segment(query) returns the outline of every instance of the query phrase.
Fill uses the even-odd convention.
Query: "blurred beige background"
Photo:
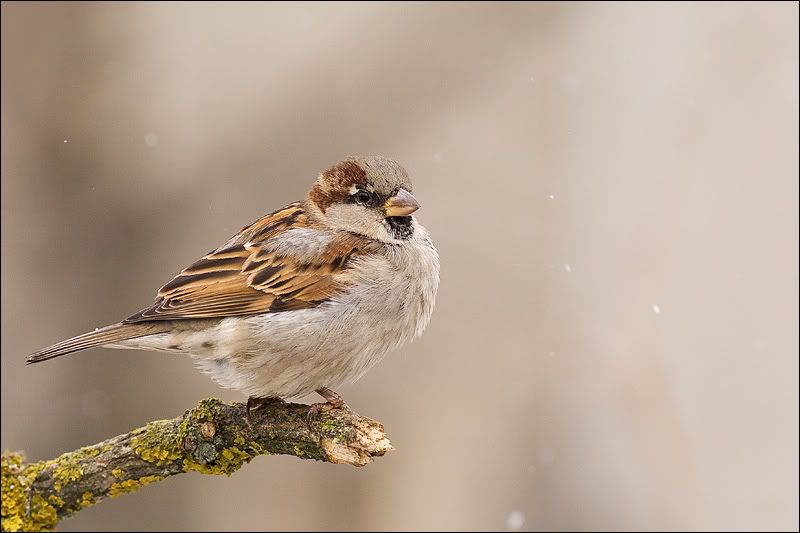
[[[230,478],[184,475],[81,512],[60,530],[459,529],[798,529],[798,4],[376,4],[65,4],[2,3],[2,448],[24,449],[33,461],[98,441],[156,419],[174,417],[203,397],[244,398],[217,388],[185,359],[160,354],[99,349],[28,368],[22,363],[27,352],[124,317],[148,304],[161,283],[250,221],[303,195],[318,172],[345,155],[378,153],[397,158],[410,170],[423,207],[418,216],[435,238],[444,265],[437,309],[427,334],[341,393],[358,411],[383,421],[398,451],[361,470],[278,457],[260,458]]]

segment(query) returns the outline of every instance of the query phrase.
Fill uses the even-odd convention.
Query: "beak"
[[[409,215],[419,209],[420,205],[413,195],[409,192],[401,188],[400,188],[395,195],[387,199],[383,206],[387,217],[404,216]]]

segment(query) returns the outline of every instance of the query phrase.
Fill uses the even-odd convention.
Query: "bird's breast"
[[[245,391],[249,394],[293,397],[310,392],[321,386],[336,387],[356,380],[377,363],[390,351],[412,340],[424,331],[432,315],[439,279],[439,263],[438,254],[428,238],[388,246],[382,253],[374,253],[355,258],[339,279],[345,288],[331,299],[314,308],[258,315],[240,320],[226,319],[219,326],[220,337],[231,341],[218,345],[222,352],[231,355],[221,357],[218,350],[215,361],[224,363],[219,369],[211,361],[202,361],[203,368],[226,386]]]
[[[384,254],[377,254],[358,259],[346,275],[349,288],[340,298],[343,310],[348,315],[347,320],[359,326],[362,335],[371,337],[386,350],[393,348],[411,340],[421,334],[429,323],[434,307],[439,280],[439,262],[438,255],[430,240],[425,237],[386,247]]]

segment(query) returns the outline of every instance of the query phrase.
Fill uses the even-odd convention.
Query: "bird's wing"
[[[152,321],[228,317],[294,310],[314,307],[329,299],[344,288],[335,276],[346,269],[351,259],[366,251],[370,244],[360,237],[349,235],[333,235],[313,226],[298,202],[264,217],[244,228],[228,242],[185,269],[172,280],[160,289],[153,305],[126,319],[125,323]]]

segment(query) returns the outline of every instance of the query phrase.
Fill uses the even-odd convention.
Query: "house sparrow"
[[[419,208],[407,172],[394,160],[374,156],[348,158],[320,174],[304,201],[295,202],[244,227],[237,235],[187,268],[159,290],[154,304],[120,322],[66,340],[28,356],[28,364],[95,347],[152,350],[188,354],[200,369],[221,386],[248,394],[247,414],[264,399],[299,397],[317,391],[327,402],[313,405],[308,414],[346,405],[332,389],[358,379],[390,351],[422,334],[431,317],[439,280],[439,258],[426,230],[411,215]]]

